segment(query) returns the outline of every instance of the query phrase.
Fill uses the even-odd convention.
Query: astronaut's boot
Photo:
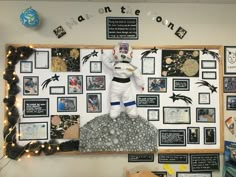
[[[132,105],[130,106],[126,106],[125,109],[126,107],[126,112],[129,117],[129,118],[133,118],[131,119],[139,117],[138,116],[136,105]]]
[[[114,120],[120,115],[121,107],[120,103],[116,105],[112,105],[112,104],[111,102],[110,113],[110,117]]]

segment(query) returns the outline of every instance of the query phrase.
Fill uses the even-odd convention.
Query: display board
[[[48,148],[47,153],[51,153],[53,147],[60,151],[75,151],[81,153],[153,152],[168,153],[210,153],[223,152],[223,106],[222,75],[223,57],[222,46],[132,46],[133,50],[131,66],[141,73],[138,78],[131,77],[130,85],[139,117],[131,118],[126,114],[125,103],[121,107],[120,117],[114,119],[110,117],[111,106],[110,101],[112,81],[116,68],[109,68],[105,66],[101,56],[105,54],[112,60],[113,46],[57,45],[35,45],[31,48],[20,45],[6,45],[7,57],[4,78],[6,82],[6,96],[4,100],[6,104],[5,137],[6,145],[12,144],[16,147],[31,150],[31,146],[38,150]],[[143,90],[137,84],[137,79],[144,81]],[[13,101],[10,99],[12,94],[17,98]],[[14,87],[19,89],[14,92],[10,92]],[[132,73],[136,71],[125,68]],[[27,50],[32,53],[27,56]],[[18,135],[13,138],[9,135]],[[17,78],[16,82],[12,77]]]

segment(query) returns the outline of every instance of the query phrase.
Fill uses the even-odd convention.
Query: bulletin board
[[[49,154],[60,152],[74,151],[80,153],[116,153],[137,152],[182,153],[214,153],[223,152],[223,99],[222,82],[223,50],[222,46],[133,46],[133,58],[131,64],[140,71],[144,83],[144,91],[136,85],[135,78],[131,78],[131,87],[135,100],[138,113],[138,118],[131,118],[127,116],[126,111],[122,106],[120,116],[114,120],[109,116],[110,108],[110,89],[113,76],[113,71],[105,66],[101,58],[102,52],[112,57],[113,46],[98,45],[94,46],[86,45],[6,45],[6,68],[3,76],[6,81],[6,96],[4,100],[6,113],[4,133],[6,152],[10,157],[16,159],[25,153],[38,154],[42,152]]]

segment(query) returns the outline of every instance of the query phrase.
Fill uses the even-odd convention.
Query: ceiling
[[[109,3],[116,2],[133,3],[152,3],[189,3],[206,4],[236,4],[236,0],[17,0],[20,1],[42,1],[57,2],[62,1],[69,2],[67,1],[76,2],[111,2]],[[10,1],[17,1],[15,0],[7,0]],[[0,0],[1,1],[7,1],[5,0]]]

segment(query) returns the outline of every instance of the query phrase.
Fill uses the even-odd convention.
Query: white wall
[[[196,4],[159,4],[137,3],[126,4],[122,3],[91,3],[59,2],[55,3],[49,2],[29,2],[31,1],[14,2],[0,1],[0,57],[1,63],[0,68],[1,74],[4,70],[5,52],[5,44],[60,44],[113,45],[118,41],[110,40],[106,40],[106,25],[105,16],[135,16],[134,12],[137,8],[141,11],[139,18],[140,25],[139,32],[139,40],[131,41],[132,45],[152,46],[153,45],[235,45],[236,37],[235,33],[236,25],[235,21],[236,13],[235,9],[236,5],[214,5],[206,4],[202,5]],[[23,157],[21,162],[11,160],[9,164],[0,171],[0,177],[42,177],[62,177],[66,176],[75,177],[122,177],[125,168],[132,170],[132,171],[145,169],[156,170],[163,170],[162,164],[157,164],[157,155],[154,163],[127,163],[127,154],[97,155],[55,154],[52,156],[44,156],[28,158]],[[40,28],[36,30],[27,28],[20,24],[19,16],[22,11],[31,5],[40,15],[42,23]],[[76,20],[78,16],[83,15],[85,18],[85,14],[89,14],[90,18],[75,25],[70,29],[66,24],[72,17]],[[64,26],[67,34],[59,40],[54,34],[53,30],[60,25]],[[151,19],[158,16],[160,16],[175,25],[173,31],[163,24]],[[175,36],[174,32],[180,25],[189,32],[182,40]],[[104,14],[98,11],[101,8],[108,6],[112,9],[112,13]],[[122,14],[120,10],[121,6],[132,9],[132,13]],[[236,139],[225,129],[225,139],[230,140]],[[0,113],[3,122],[4,110],[4,104],[0,101]],[[214,172],[213,176],[218,177],[222,176],[222,170]],[[6,159],[0,160],[0,168],[9,161]],[[1,76],[0,88],[4,88],[4,81]],[[1,101],[4,97],[4,92],[0,92]],[[1,144],[3,144],[1,130]],[[174,169],[179,170],[177,164]],[[0,128],[3,129],[3,124],[1,123]],[[224,156],[221,155],[221,161]],[[222,168],[223,162],[220,163]]]

